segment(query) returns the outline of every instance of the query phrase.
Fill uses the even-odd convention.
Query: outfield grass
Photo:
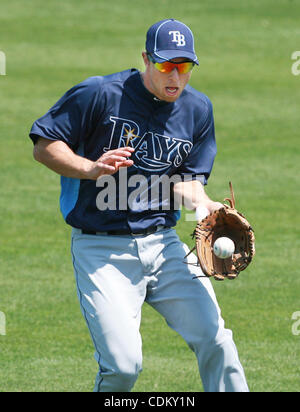
[[[299,353],[300,337],[292,334],[292,314],[300,310],[299,293],[300,287],[298,258],[300,242],[299,207],[299,131],[300,76],[293,76],[291,55],[299,46],[299,21],[300,5],[298,0],[208,1],[153,0],[147,3],[135,0],[116,0],[112,3],[100,0],[78,1],[12,0],[0,9],[0,50],[5,52],[7,60],[6,76],[0,76],[0,168],[1,172],[0,221],[0,310],[6,315],[6,336],[0,335],[0,391],[91,391],[97,368],[90,339],[78,306],[69,249],[70,228],[65,225],[58,209],[59,177],[32,160],[32,145],[27,136],[33,121],[47,110],[67,89],[89,76],[114,72],[134,66],[142,70],[141,52],[144,47],[145,30],[154,22],[167,17],[177,18],[187,23],[194,31],[200,67],[193,72],[191,84],[211,97],[214,107],[218,153],[207,191],[216,201],[228,196],[228,180],[233,181],[238,207],[253,224],[257,240],[257,254],[251,266],[234,282],[213,282],[227,326],[232,329],[251,391],[300,391]],[[144,370],[135,386],[134,391],[202,391],[194,356],[183,342],[150,307],[144,306],[142,328],[144,355]],[[177,230],[181,238],[191,246],[192,222],[186,222],[184,213]]]

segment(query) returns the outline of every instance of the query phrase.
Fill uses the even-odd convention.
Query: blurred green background
[[[233,181],[237,202],[237,208],[246,214],[255,229],[257,254],[251,266],[233,282],[213,282],[227,327],[232,329],[251,391],[300,391],[299,353],[300,335],[292,334],[292,314],[300,310],[299,293],[300,289],[299,272],[299,123],[300,77],[292,74],[292,53],[300,49],[300,0],[186,0],[153,0],[149,2],[133,0],[115,0],[111,2],[99,0],[48,0],[11,0],[0,5],[0,50],[6,54],[6,76],[0,76],[0,188],[0,311],[6,315],[6,335],[0,335],[0,391],[91,391],[98,366],[93,358],[93,347],[78,305],[69,248],[70,228],[65,225],[58,209],[59,177],[34,161],[32,157],[32,144],[27,136],[33,121],[47,111],[66,90],[90,76],[103,75],[133,67],[143,70],[141,54],[144,48],[146,30],[155,22],[170,17],[181,20],[193,29],[200,66],[193,71],[191,85],[208,95],[213,102],[218,152],[206,193],[219,202],[229,194],[228,181]],[[143,339],[144,369],[135,387],[134,391],[202,391],[194,354],[151,308],[144,306],[141,331]],[[187,221],[184,210],[177,230],[182,240],[192,246],[191,234],[194,223]]]

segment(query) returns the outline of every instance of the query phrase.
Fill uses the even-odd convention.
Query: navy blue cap
[[[186,58],[199,65],[199,63],[194,48],[194,39],[193,34],[189,27],[177,20],[173,19],[166,19],[156,23],[149,28],[146,38],[146,51],[151,54],[151,55],[156,62],[161,63],[165,61],[180,57]]]

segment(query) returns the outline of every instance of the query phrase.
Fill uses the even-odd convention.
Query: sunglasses
[[[179,63],[174,63],[171,61],[166,61],[162,63],[159,63],[154,60],[152,56],[148,53],[147,56],[148,56],[148,60],[152,62],[156,68],[158,70],[162,73],[170,73],[176,68],[179,74],[184,74],[190,72],[193,68],[195,64],[194,62],[190,61],[186,61]]]

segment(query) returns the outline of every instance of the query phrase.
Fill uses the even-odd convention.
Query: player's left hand
[[[202,270],[205,276],[213,276],[216,280],[235,279],[239,273],[247,268],[255,254],[255,239],[253,230],[245,216],[236,210],[235,205],[235,199],[231,183],[230,182],[231,197],[223,200],[229,202],[230,206],[216,202],[205,203],[207,208],[215,208],[211,213],[205,216],[198,216],[196,228],[193,233],[195,240],[195,246],[192,250],[196,250],[196,254],[198,258],[198,263]],[[234,251],[231,255],[223,259],[216,255],[213,250],[215,241],[222,237],[226,237],[232,240],[234,244]]]

